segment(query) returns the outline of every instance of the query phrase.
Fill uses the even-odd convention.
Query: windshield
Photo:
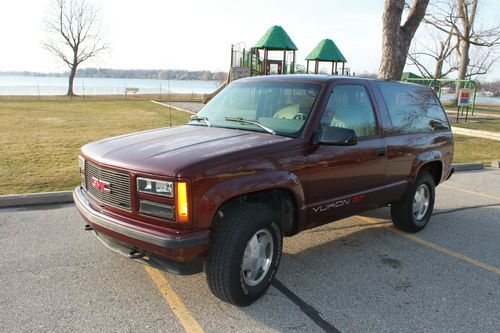
[[[207,126],[207,122],[199,119],[207,118],[209,124],[216,127],[224,127],[258,131],[296,137],[300,136],[305,123],[309,116],[319,92],[321,86],[317,84],[294,82],[236,82],[230,85],[213,98],[208,104],[193,117],[189,124]]]

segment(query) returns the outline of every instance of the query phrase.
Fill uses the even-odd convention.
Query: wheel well
[[[272,189],[270,190],[265,190],[248,193],[234,197],[224,202],[218,209],[213,221],[214,225],[219,221],[223,219],[225,214],[239,204],[247,202],[254,203],[260,203],[269,207],[276,213],[283,228],[284,234],[286,236],[292,236],[298,232],[298,214],[297,205],[293,195],[288,189]]]
[[[443,165],[441,161],[433,161],[423,165],[420,170],[420,172],[423,170],[427,170],[431,175],[433,178],[434,182],[436,186],[440,183],[442,175],[442,173]]]

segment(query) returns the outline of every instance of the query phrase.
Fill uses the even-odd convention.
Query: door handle
[[[387,152],[386,148],[384,147],[380,148],[377,148],[376,150],[376,154],[377,158],[384,157],[386,156]]]

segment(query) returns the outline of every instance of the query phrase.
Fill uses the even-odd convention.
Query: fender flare
[[[297,209],[299,228],[305,223],[306,213],[305,198],[302,184],[296,175],[287,171],[273,171],[233,178],[219,183],[207,190],[203,195],[200,200],[197,212],[197,226],[201,228],[211,228],[214,217],[216,213],[222,204],[231,199],[241,195],[258,191],[276,189],[284,189],[289,191],[292,195]]]
[[[436,161],[441,163],[441,180],[444,174],[443,171],[444,166],[443,159],[443,155],[441,151],[437,150],[430,151],[424,152],[418,155],[415,159],[411,169],[410,178],[411,182],[414,182],[418,174],[424,165],[428,164],[428,163]]]

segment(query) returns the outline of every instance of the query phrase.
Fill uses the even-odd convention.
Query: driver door
[[[380,134],[377,118],[369,91],[364,84],[339,84],[332,89],[329,100],[322,117],[319,130],[327,126],[350,128],[354,130],[358,138],[357,144],[350,146],[337,146],[318,143],[317,149],[308,156],[308,165],[307,180],[305,187],[308,211],[308,221],[314,226],[352,215],[358,212],[377,207],[381,201],[378,197],[386,181],[386,151],[384,139]]]

